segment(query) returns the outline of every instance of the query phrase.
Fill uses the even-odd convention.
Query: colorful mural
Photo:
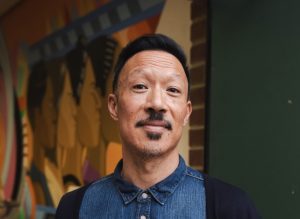
[[[1,96],[0,101],[0,216],[1,218],[7,215],[13,214],[14,210],[19,206],[18,197],[22,172],[22,141],[19,139],[23,136],[20,132],[20,118],[18,114],[19,111],[16,96],[12,84],[12,80],[8,63],[8,59],[2,34],[0,31],[0,49],[1,53],[0,58],[0,92]]]
[[[96,1],[72,0],[53,3],[60,6],[52,11],[52,15],[44,18],[39,21],[29,21],[38,23],[43,22],[43,29],[31,34],[24,31],[19,33],[21,37],[17,39],[15,34],[11,39],[5,39],[9,52],[6,64],[10,64],[11,70],[0,67],[0,174],[0,218],[45,218],[55,214],[55,209],[61,197],[65,193],[105,175],[110,174],[121,157],[122,150],[116,124],[110,119],[106,106],[107,96],[111,91],[111,85],[113,74],[112,69],[121,48],[136,37],[146,33],[154,33],[159,22],[159,18],[164,6],[164,0],[146,1],[139,0],[131,1]],[[8,35],[21,30],[7,30]]]

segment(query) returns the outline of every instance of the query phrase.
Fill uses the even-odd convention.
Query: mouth
[[[170,130],[172,130],[172,126],[171,123],[165,120],[142,120],[136,123],[136,127],[143,127],[146,131],[153,132],[159,132],[159,133],[165,130],[165,129]]]
[[[147,120],[141,120],[137,122],[135,126],[138,127],[142,128],[146,133],[147,136],[149,140],[154,141],[152,140],[157,141],[160,139],[161,139],[162,135],[165,130],[172,130],[172,126],[170,122],[166,120],[161,119],[163,120],[145,119]]]
[[[160,133],[165,130],[165,125],[163,124],[152,123],[148,123],[143,126],[143,127],[145,131],[155,133]]]

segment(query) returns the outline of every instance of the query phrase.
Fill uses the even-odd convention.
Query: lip
[[[143,128],[145,131],[153,133],[161,133],[166,130],[165,129],[163,126],[161,126],[146,125],[145,126],[144,124]]]
[[[162,121],[154,120],[156,121],[151,121],[145,122],[144,126],[149,126],[160,127],[164,127],[162,128],[166,127],[167,123],[166,125],[166,122]]]
[[[163,121],[148,121],[150,122],[146,122],[143,126],[143,129],[148,132],[157,133],[163,133],[161,132],[165,131],[166,127],[166,123]]]

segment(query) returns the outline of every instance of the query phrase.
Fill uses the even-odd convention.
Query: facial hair
[[[158,147],[153,147],[152,143],[156,144],[154,142],[160,140],[163,134],[159,133],[147,132],[146,134],[149,140],[151,140],[151,145],[145,145],[143,149],[141,150],[136,151],[139,157],[140,157],[144,160],[149,160],[162,155],[162,149]],[[149,109],[148,112],[149,116],[147,119],[141,120],[138,121],[135,126],[137,128],[142,127],[152,121],[162,121],[164,124],[164,128],[165,128],[170,131],[172,130],[172,125],[169,121],[164,119],[164,115],[163,112],[158,112],[152,109]],[[173,149],[174,148],[170,148],[168,151]]]
[[[164,116],[162,112],[156,112],[155,110],[151,109],[148,110],[149,116],[147,119],[138,121],[135,126],[136,127],[142,127],[148,123],[148,122],[153,121],[163,121],[165,125],[164,126],[166,129],[171,131],[172,129],[172,124],[168,121],[163,118]],[[149,139],[150,140],[158,140],[160,139],[162,134],[158,133],[147,132],[147,136]]]

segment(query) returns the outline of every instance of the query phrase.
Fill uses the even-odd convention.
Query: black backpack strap
[[[73,216],[74,214],[74,219],[79,219],[79,213],[81,205],[84,195],[86,191],[92,183],[90,183],[85,186],[80,188],[76,194],[76,198],[74,203],[73,212],[74,210]]]
[[[92,183],[90,183],[78,189],[71,192],[67,193],[62,197],[60,201],[56,212],[55,219],[67,219],[65,218],[72,219],[79,219],[79,217],[80,209],[83,198],[86,191]]]
[[[202,173],[204,177],[204,182],[206,198],[206,218],[209,219],[218,218],[216,217],[215,202],[215,191],[213,185],[209,182],[209,178],[207,174]]]
[[[211,177],[203,173],[204,177],[204,181],[206,198],[206,207],[207,219],[261,219],[261,218],[253,202],[244,191],[239,188]]]

